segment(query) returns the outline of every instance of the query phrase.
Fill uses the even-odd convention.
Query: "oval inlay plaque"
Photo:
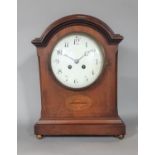
[[[90,97],[82,95],[75,95],[77,96],[72,96],[66,99],[66,104],[67,108],[70,108],[68,109],[76,111],[83,110],[89,108],[92,104],[92,99]]]

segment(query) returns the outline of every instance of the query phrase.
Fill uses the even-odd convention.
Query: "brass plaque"
[[[84,110],[88,108],[92,105],[92,99],[90,97],[82,95],[75,95],[77,96],[72,96],[66,99],[66,104],[67,108],[70,108],[68,109],[76,111],[83,110]]]

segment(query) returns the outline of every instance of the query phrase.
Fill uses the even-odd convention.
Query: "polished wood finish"
[[[38,135],[101,135],[116,136],[125,135],[125,126],[123,122],[120,118],[118,114],[117,107],[117,62],[118,44],[124,38],[120,35],[116,34],[103,22],[93,17],[84,15],[72,15],[60,19],[49,26],[45,31],[40,38],[36,38],[31,42],[37,47],[37,51],[39,63],[40,78],[41,94],[41,117],[39,121],[35,124],[35,134]],[[89,87],[77,90],[72,89],[64,86],[57,81],[54,76],[51,69],[50,60],[52,50],[59,39],[68,34],[72,33],[75,32],[80,32],[85,33],[95,38],[103,47],[105,51],[106,63],[103,72],[97,81]]]
[[[96,30],[105,36],[109,43],[113,44],[117,44],[124,38],[119,34],[114,34],[114,33],[110,27],[107,24],[100,20],[91,16],[78,14],[76,15],[72,15],[64,17],[56,21],[50,25],[49,26],[44,32],[41,36],[40,38],[35,38],[32,42],[35,46],[40,47],[46,46],[51,38],[52,37],[59,31],[64,28],[71,26],[78,25],[82,25],[90,27]]]

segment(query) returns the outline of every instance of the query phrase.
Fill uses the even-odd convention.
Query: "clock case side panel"
[[[38,120],[41,120],[44,116],[48,115],[45,107],[44,106],[44,102],[46,102],[45,99],[45,97],[44,97],[46,93],[45,86],[46,84],[43,83],[46,82],[44,79],[45,76],[42,75],[44,75],[43,71],[44,73],[44,67],[41,65],[45,63],[41,63],[44,61],[43,55],[41,56],[40,57],[40,53],[44,53],[43,50],[43,48],[39,47],[38,46],[37,51],[38,63],[39,67],[39,71],[40,83],[40,87],[41,101],[41,106],[40,119]]]

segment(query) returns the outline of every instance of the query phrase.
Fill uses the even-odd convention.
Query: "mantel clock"
[[[61,18],[50,25],[39,38],[34,39],[32,42],[37,48],[37,52],[39,63],[41,98],[41,116],[39,120],[35,125],[35,133],[39,139],[43,136],[58,135],[90,135],[115,136],[121,138],[123,138],[125,134],[125,125],[118,115],[117,106],[117,61],[118,45],[123,38],[120,34],[116,34],[102,21],[91,16],[78,14]]]

